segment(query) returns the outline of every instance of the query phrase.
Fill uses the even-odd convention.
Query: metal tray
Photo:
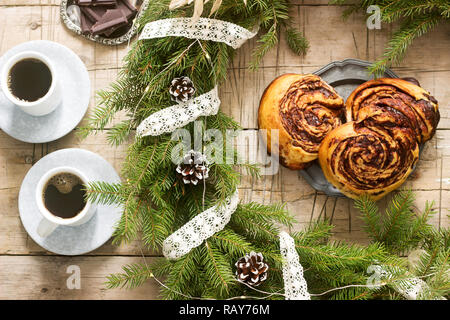
[[[85,38],[98,43],[112,46],[121,44],[129,41],[137,32],[139,25],[135,22],[138,21],[141,15],[148,7],[150,0],[131,0],[138,10],[138,14],[137,14],[131,27],[122,34],[118,35],[114,38],[108,38],[97,35],[97,36],[83,34],[79,25],[69,17],[67,10],[68,7],[73,4],[74,0],[62,0],[60,6],[60,15],[63,22],[66,27],[73,32]]]
[[[346,59],[342,61],[335,61],[326,65],[313,73],[320,76],[325,81],[333,87],[345,101],[357,86],[369,80],[373,79],[373,76],[368,73],[368,68],[371,64],[370,62],[356,59]],[[340,197],[346,197],[326,179],[320,166],[317,160],[315,160],[312,165],[305,169],[298,172],[315,190],[322,192],[329,196]],[[387,69],[384,77],[397,78],[399,77],[391,70]]]

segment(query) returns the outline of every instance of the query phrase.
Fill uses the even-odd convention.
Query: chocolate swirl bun
[[[354,90],[347,100],[346,105],[346,115],[347,121],[356,121],[369,118],[376,118],[380,115],[388,114],[399,121],[405,121],[409,122],[409,127],[414,130],[418,143],[422,143],[430,139],[434,135],[440,116],[438,109],[438,102],[424,89],[410,81],[400,79],[384,78],[383,79],[373,80],[365,82]]]
[[[266,89],[261,99],[258,116],[259,129],[267,129],[267,147],[269,152],[273,152],[271,148],[271,129],[278,129],[278,146],[274,143],[274,147],[278,147],[280,162],[285,166],[291,169],[303,169],[310,162],[317,158],[320,143],[331,130],[341,124],[340,116],[344,109],[343,99],[337,94],[335,90],[316,75],[285,74],[275,79]]]
[[[344,194],[351,198],[356,198],[365,194],[376,200],[397,188],[404,182],[412,171],[419,158],[419,144],[430,139],[435,132],[439,119],[438,102],[424,90],[416,85],[407,81],[399,79],[380,79],[366,82],[355,89],[346,102],[347,123],[333,130],[323,141],[319,150],[319,162],[327,179]]]

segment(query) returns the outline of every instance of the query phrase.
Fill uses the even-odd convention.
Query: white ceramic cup
[[[58,77],[54,65],[49,58],[40,53],[33,51],[24,51],[13,56],[5,63],[1,72],[0,82],[2,91],[9,100],[23,111],[34,116],[43,116],[48,114],[55,110],[62,100],[62,95],[60,85],[58,81]],[[35,59],[44,63],[50,71],[52,78],[52,82],[48,91],[44,96],[35,101],[27,101],[21,100],[13,95],[9,87],[10,76],[10,72],[14,65],[18,62],[27,59]]]
[[[42,237],[46,237],[52,233],[58,226],[77,226],[85,223],[89,221],[96,211],[97,206],[94,204],[88,201],[82,211],[72,218],[62,218],[54,215],[45,207],[43,193],[44,195],[44,188],[49,180],[54,176],[63,173],[70,173],[80,178],[85,186],[89,181],[84,174],[77,169],[70,167],[58,167],[48,171],[42,176],[37,185],[36,192],[36,201],[39,211],[43,218],[38,226],[37,233]]]

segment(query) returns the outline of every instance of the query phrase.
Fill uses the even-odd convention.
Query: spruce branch
[[[109,205],[120,203],[123,203],[124,195],[122,191],[122,184],[118,183],[108,183],[101,181],[91,181],[85,186],[86,198],[87,201],[95,202],[100,204]]]
[[[137,287],[141,285],[149,279],[154,277],[154,276],[151,270],[148,266],[141,264],[130,264],[122,267],[123,273],[110,274],[107,278],[106,286],[108,289],[119,288],[123,288],[132,289]]]
[[[394,195],[391,200],[384,215],[380,214],[377,204],[372,200],[367,197],[363,197],[355,201],[355,206],[362,214],[361,218],[365,222],[364,229],[373,241],[380,242],[384,244],[388,250],[394,253],[400,253],[416,247],[424,243],[432,232],[432,226],[427,223],[436,211],[433,209],[434,203],[427,202],[423,213],[416,213],[414,207],[414,193],[410,190],[401,191]]]
[[[288,46],[290,47],[292,51],[298,55],[305,55],[309,47],[309,45],[308,41],[301,32],[293,28],[289,28],[287,29],[286,30],[286,37]]]
[[[369,71],[377,76],[381,76],[387,68],[395,64],[398,64],[403,58],[408,48],[414,40],[432,29],[441,21],[441,17],[438,14],[430,17],[417,17],[413,19],[410,19],[403,23],[401,27],[394,33],[383,56],[372,65],[369,67]]]
[[[394,0],[360,0],[356,2],[347,0],[331,0],[329,3],[349,6],[344,12],[344,18],[358,10],[366,11],[369,6],[374,5],[378,6],[381,11],[381,21],[388,23],[400,23],[400,27],[393,34],[384,53],[368,70],[376,76],[382,76],[387,68],[400,63],[404,57],[407,50],[414,40],[424,35],[438,25],[446,22],[450,17],[450,5],[447,0],[404,0],[400,1]]]

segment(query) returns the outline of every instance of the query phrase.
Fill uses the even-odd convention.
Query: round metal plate
[[[83,34],[80,27],[80,26],[71,20],[67,12],[68,7],[73,4],[74,0],[62,0],[60,6],[60,15],[63,22],[66,27],[73,32],[89,40],[106,45],[111,45],[109,46],[118,45],[130,41],[132,37],[136,34],[139,26],[136,22],[138,21],[142,13],[148,8],[150,0],[132,0],[131,2],[139,10],[130,29],[123,34],[115,38],[108,38],[97,35],[98,36]]]

